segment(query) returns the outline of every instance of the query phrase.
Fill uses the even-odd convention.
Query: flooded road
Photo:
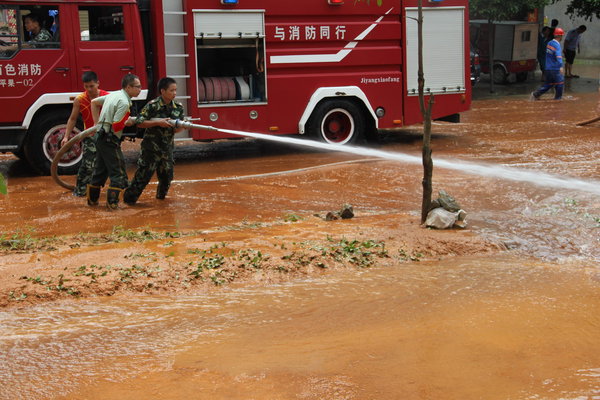
[[[547,265],[508,258],[465,259],[359,272],[349,271],[324,278],[262,288],[231,288],[216,295],[73,302],[12,312],[1,317],[0,334],[6,350],[0,354],[0,373],[3,377],[2,398],[117,399],[449,399],[482,398],[486,399],[593,398],[580,396],[600,395],[600,314],[600,271],[573,265]]]
[[[443,189],[454,195],[469,213],[469,229],[473,233],[504,244],[510,251],[495,255],[465,256],[333,272],[280,284],[232,285],[212,292],[163,296],[131,296],[63,301],[0,311],[0,398],[55,399],[505,399],[600,399],[600,199],[591,193],[517,183],[490,176],[476,176],[438,168],[434,170],[434,192]],[[10,195],[0,200],[4,233],[24,229],[41,236],[110,231],[115,226],[175,231],[200,230],[208,232],[233,224],[276,221],[291,213],[305,218],[351,202],[357,213],[357,219],[403,213],[419,219],[421,166],[247,141],[207,144],[185,144],[178,147],[175,184],[166,202],[155,201],[151,184],[136,207],[124,207],[117,213],[85,206],[45,177],[28,176],[26,168],[12,156],[0,157],[0,170],[8,173]],[[598,97],[597,87],[570,93],[564,102],[528,102],[526,93],[476,100],[460,124],[434,123],[434,157],[498,164],[588,180],[600,180],[598,124],[579,128],[574,123],[592,118]],[[401,135],[387,135],[374,148],[420,155],[421,138],[418,129],[405,129]],[[138,147],[126,145],[131,177]],[[321,224],[303,231],[303,239],[323,235]],[[30,256],[34,261],[48,262],[50,255]],[[0,269],[8,267],[8,256],[2,255]]]

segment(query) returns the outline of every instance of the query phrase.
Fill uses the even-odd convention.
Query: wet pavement
[[[469,228],[474,233],[503,243],[512,251],[496,256],[463,257],[365,270],[350,270],[278,285],[233,287],[212,294],[101,299],[55,303],[0,312],[0,398],[132,399],[143,398],[172,399],[592,399],[600,397],[600,200],[592,193],[545,187],[435,168],[434,191],[444,189],[456,197],[469,214]],[[4,232],[27,230],[42,235],[109,231],[116,225],[132,228],[148,227],[159,230],[212,229],[245,221],[272,221],[290,213],[306,217],[350,202],[361,216],[405,213],[419,218],[421,166],[244,140],[231,142],[180,144],[176,154],[176,181],[166,202],[154,199],[151,184],[136,207],[124,207],[116,213],[88,207],[45,177],[34,176],[13,156],[0,156],[0,171],[8,173],[10,195],[0,200]],[[472,110],[464,114],[460,124],[434,123],[434,157],[504,165],[592,181],[600,180],[600,123],[578,128],[575,123],[594,117],[598,96],[598,71],[591,66],[587,77],[568,84],[565,100],[529,102],[528,95],[539,84],[536,80],[498,88],[499,93],[486,95],[483,81],[476,89]],[[420,156],[421,137],[418,126],[384,136],[374,148]],[[125,145],[130,177],[138,154],[137,145]]]

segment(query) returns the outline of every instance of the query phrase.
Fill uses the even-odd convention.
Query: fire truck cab
[[[82,91],[81,73],[92,70],[98,74],[101,89],[117,91],[126,72],[138,75],[145,89],[136,101],[139,107],[156,94],[155,85],[160,77],[171,75],[178,83],[178,101],[184,104],[188,117],[216,127],[272,134],[300,134],[331,143],[355,143],[384,129],[391,129],[421,122],[417,85],[417,0],[306,0],[302,2],[267,0],[56,0],[52,1],[0,0],[0,152],[10,151],[25,159],[40,173],[48,173],[52,159],[60,147],[74,97]],[[434,118],[451,118],[470,107],[468,0],[429,0],[424,7],[425,95],[435,95]],[[82,149],[75,145],[61,160],[58,173],[76,173]],[[191,131],[186,134],[193,140],[208,140],[233,137],[218,131]],[[24,30],[27,17],[37,19],[49,38],[43,41],[35,40],[36,33]]]

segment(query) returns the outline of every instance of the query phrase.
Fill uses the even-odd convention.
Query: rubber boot
[[[131,206],[135,205],[138,199],[135,195],[134,196],[132,192],[129,188],[124,190],[123,199],[123,200],[126,204]]]
[[[169,186],[167,185],[163,185],[159,184],[157,188],[156,197],[156,199],[161,199],[161,200],[165,199],[169,189]]]
[[[118,205],[120,196],[123,189],[111,187],[108,187],[107,192],[107,208],[111,210],[115,210],[118,209]]]
[[[90,206],[94,206],[98,205],[98,201],[100,196],[101,188],[102,187],[88,184],[86,188],[86,192],[87,204]]]

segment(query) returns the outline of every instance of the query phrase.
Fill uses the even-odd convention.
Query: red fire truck
[[[0,152],[11,152],[26,159],[39,172],[48,174],[52,157],[58,151],[74,97],[82,90],[81,75],[86,70],[97,71],[103,90],[119,90],[122,76],[130,72],[139,75],[145,89],[137,100],[142,103],[155,96],[155,83],[161,76],[172,76],[178,83],[178,100],[184,104],[187,116],[215,127],[273,134],[300,134],[331,143],[354,143],[379,131],[421,122],[417,84],[417,0],[205,0],[0,0]],[[424,33],[426,93],[435,95],[434,118],[453,118],[470,107],[468,0],[424,0]],[[31,32],[24,32],[24,16],[35,13],[52,38],[42,43],[31,40]],[[80,157],[80,149],[75,145],[60,162],[59,173],[75,173]],[[198,130],[186,133],[195,141],[232,137],[224,133]]]

